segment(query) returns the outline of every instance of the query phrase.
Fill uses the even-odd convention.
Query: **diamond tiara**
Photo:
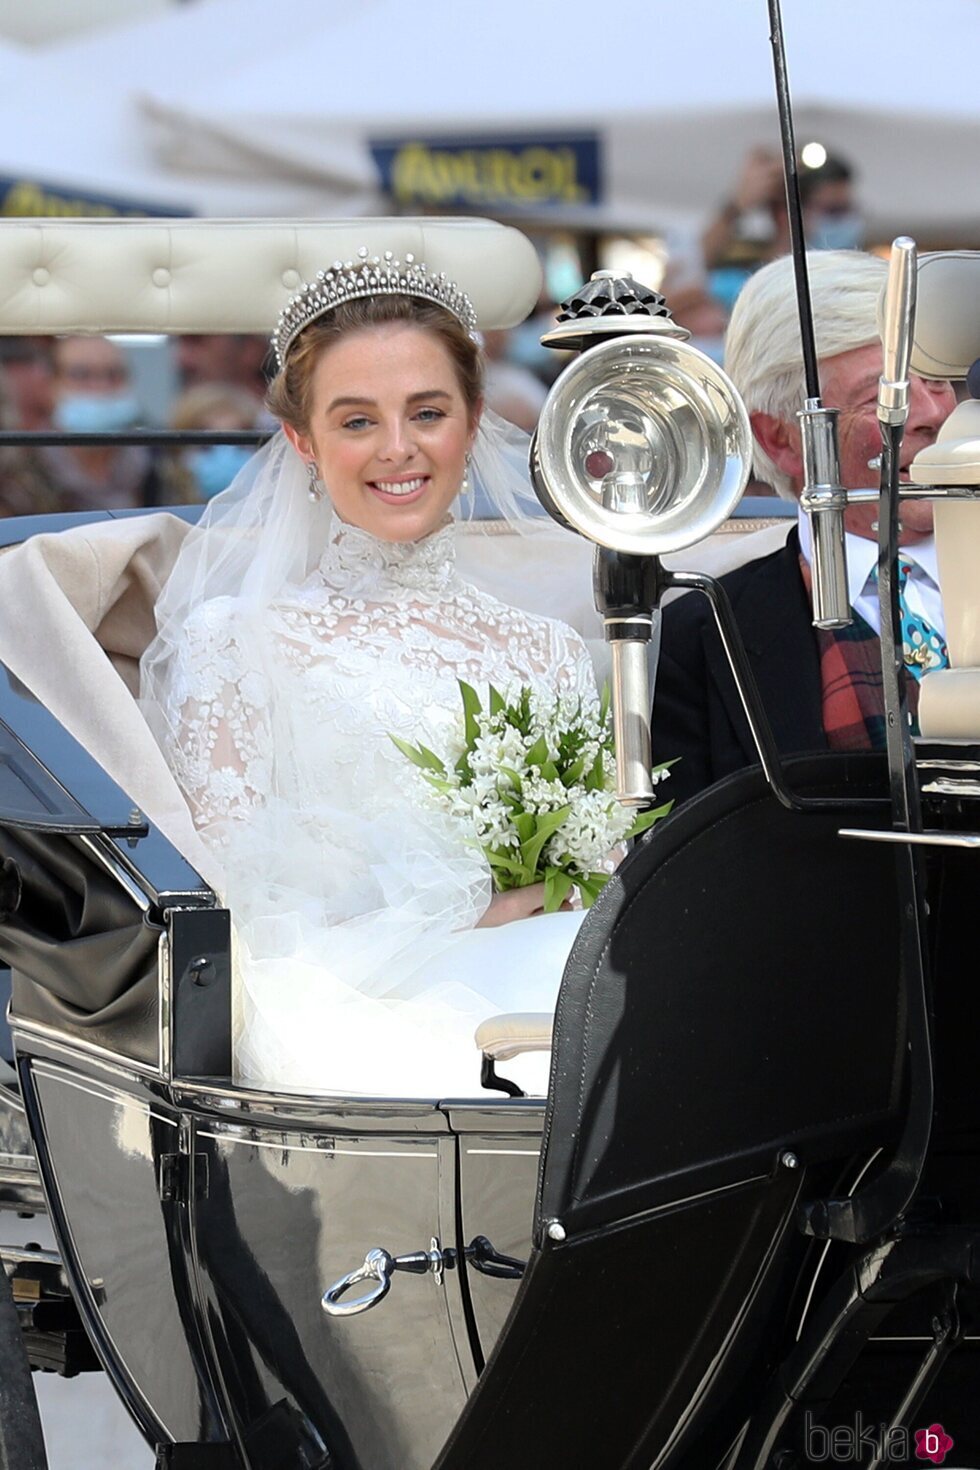
[[[409,252],[401,262],[389,251],[370,257],[367,246],[361,246],[357,260],[336,261],[293,295],[281,312],[272,337],[278,368],[282,370],[289,348],[305,327],[346,301],[380,294],[403,295],[429,300],[449,310],[473,336],[476,332],[477,316],[469,297],[444,272],[432,273]]]

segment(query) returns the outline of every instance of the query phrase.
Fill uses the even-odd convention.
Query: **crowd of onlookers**
[[[187,335],[156,344],[154,351],[165,355],[165,370],[148,393],[134,369],[142,347],[129,346],[122,337],[0,338],[0,429],[77,434],[151,428],[228,431],[274,429],[263,402],[269,369],[268,340],[261,336]],[[228,485],[253,450],[242,443],[197,446],[59,444],[0,446],[0,516],[205,502]],[[780,160],[766,150],[754,150],[744,161],[729,198],[718,207],[701,234],[670,254],[660,287],[676,320],[691,332],[691,340],[720,363],[729,312],[741,286],[756,268],[790,248]],[[533,430],[550,384],[566,356],[540,349],[537,338],[554,322],[554,302],[543,298],[536,316],[513,332],[486,332],[487,406],[527,431]],[[861,220],[854,203],[850,169],[843,161],[828,157],[820,166],[800,172],[806,234],[810,246],[858,246],[861,242]]]
[[[265,338],[188,335],[152,349],[167,354],[165,380],[175,388],[165,404],[148,407],[138,388],[133,354],[147,351],[145,345],[128,349],[123,339],[78,335],[52,338],[0,338],[0,425],[3,429],[62,435],[123,433],[140,428],[254,430],[273,426],[263,406]],[[178,448],[147,445],[77,444],[65,437],[62,442],[26,446],[5,444],[0,449],[0,514],[12,515],[171,505],[206,500],[226,486],[251,452],[248,447],[224,444]]]

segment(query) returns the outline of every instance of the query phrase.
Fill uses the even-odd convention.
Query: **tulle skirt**
[[[297,914],[250,923],[236,937],[236,1078],[241,1084],[264,1090],[418,1098],[489,1096],[480,1086],[480,1053],[473,1036],[478,1025],[493,1015],[509,1012],[553,1012],[566,960],[585,914],[561,912],[517,921],[498,927],[460,931],[433,945],[422,933],[413,959],[399,924],[398,942],[372,985],[351,985],[350,976],[365,974],[364,936],[356,927],[307,933]],[[509,1061],[503,1070],[531,1093],[546,1091],[548,1056],[538,1055]],[[384,939],[374,924],[369,943],[377,961],[383,950]]]

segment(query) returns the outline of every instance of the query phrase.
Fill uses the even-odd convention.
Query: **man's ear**
[[[284,433],[303,460],[308,461],[315,458],[315,454],[312,441],[308,435],[302,434],[291,425],[283,422],[282,426]]]
[[[803,474],[803,462],[800,435],[797,426],[775,416],[756,411],[750,414],[750,422],[754,438],[779,470],[794,480],[801,481]]]

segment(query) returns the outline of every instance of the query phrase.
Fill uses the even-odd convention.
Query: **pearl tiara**
[[[430,273],[424,263],[407,253],[403,262],[395,258],[391,251],[369,257],[368,247],[361,246],[357,260],[335,261],[329,269],[319,271],[313,281],[303,285],[282,310],[272,337],[278,368],[282,370],[289,348],[305,327],[346,301],[382,294],[403,295],[429,300],[452,312],[472,336],[476,334],[477,318],[471,300],[444,272]]]

